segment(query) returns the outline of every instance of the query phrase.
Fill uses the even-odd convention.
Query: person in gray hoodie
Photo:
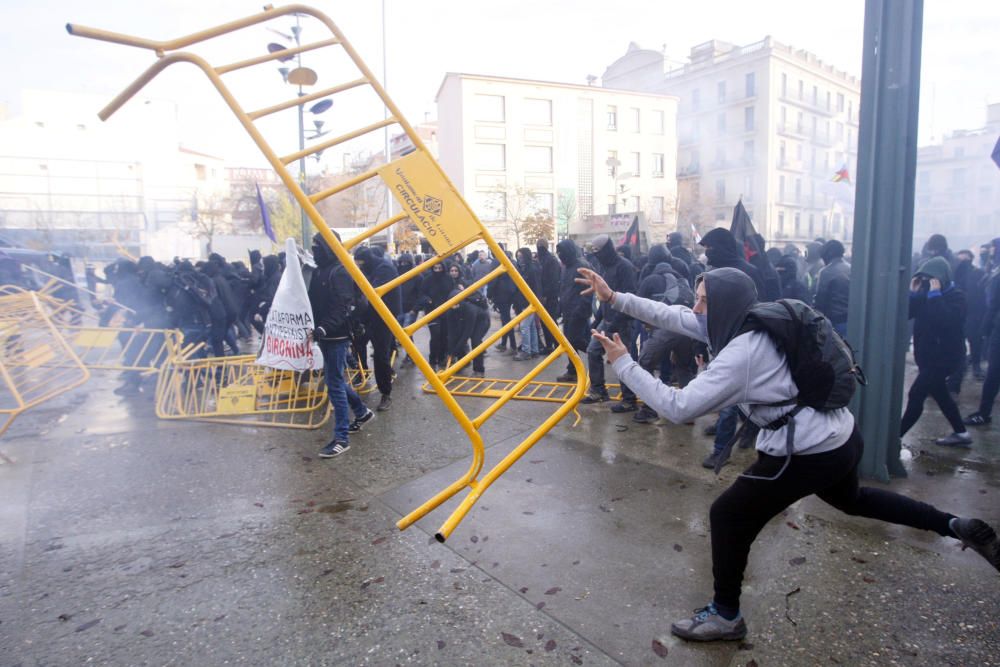
[[[713,503],[710,512],[714,599],[690,617],[672,624],[672,633],[685,639],[703,641],[743,639],[748,630],[739,608],[742,581],[750,548],[763,526],[797,500],[813,494],[843,512],[926,530],[957,539],[975,550],[1000,572],[1000,543],[993,528],[979,519],[961,518],[905,496],[877,488],[859,486],[857,474],[864,444],[848,408],[825,411],[790,404],[799,394],[786,358],[766,332],[745,329],[748,311],[758,301],[753,281],[741,271],[726,268],[710,271],[697,283],[694,309],[615,292],[596,273],[581,268],[579,282],[603,304],[636,319],[707,342],[714,357],[705,370],[681,390],[663,384],[632,360],[618,334],[611,338],[596,330],[591,333],[599,341],[622,381],[627,382],[644,402],[673,423],[681,423],[728,406],[738,405],[751,421],[762,427],[757,438],[758,459]]]

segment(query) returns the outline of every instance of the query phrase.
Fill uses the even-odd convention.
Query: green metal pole
[[[870,383],[858,393],[852,407],[866,445],[860,468],[861,475],[887,481],[890,477],[907,475],[900,461],[900,440],[899,433],[908,332],[907,294],[911,262],[923,0],[866,0],[858,160],[848,338],[857,347],[859,360]]]

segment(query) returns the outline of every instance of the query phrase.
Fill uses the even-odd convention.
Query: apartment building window
[[[754,124],[754,107],[746,107],[744,111],[745,131],[752,131],[755,129]]]
[[[804,113],[800,111],[797,114],[797,122],[796,129],[799,134],[804,133]]]
[[[631,131],[634,133],[640,133],[640,108],[630,108],[630,119]]]
[[[800,236],[801,232],[801,213],[795,213],[794,218],[794,232],[796,237]]]
[[[725,133],[726,129],[726,115],[724,112],[718,114],[717,119],[717,131],[721,134]]]
[[[826,92],[826,110],[829,111],[831,110],[831,104],[832,96],[830,91]]]
[[[965,154],[964,147],[958,146],[960,147],[955,147],[953,154],[953,157],[958,158],[962,158]]]
[[[783,132],[787,125],[787,114],[788,108],[782,105],[780,113],[780,128]]]
[[[844,133],[845,127],[843,122],[837,122],[836,127],[836,139],[841,142],[844,138]]]
[[[953,188],[964,188],[966,184],[966,168],[951,169],[951,180]]]
[[[617,112],[617,106],[608,105],[607,110],[607,129],[612,131],[616,131],[618,123]]]
[[[782,73],[781,78],[781,96],[786,98],[787,94],[787,74]]]
[[[786,143],[783,139],[779,143],[779,166],[784,166],[786,159]]]
[[[812,103],[814,106],[818,106],[818,94],[819,96],[818,86],[812,86]]]
[[[751,166],[754,161],[754,150],[755,148],[753,140],[746,140],[743,145],[743,161],[745,166]]]
[[[812,116],[811,120],[812,126],[811,136],[813,139],[817,139],[818,124],[818,120],[816,116]]]
[[[784,175],[780,175],[779,178],[779,196],[778,194],[779,201],[784,201],[785,197],[785,188],[786,178]]]
[[[831,125],[829,120],[824,120],[824,140],[829,141],[831,137],[830,129]]]
[[[724,203],[726,199],[726,185],[724,179],[717,179],[715,183],[715,198],[717,203]]]
[[[783,211],[778,211],[778,232],[782,235],[784,235],[785,229],[785,215]]]
[[[801,198],[802,184],[800,178],[795,178],[795,200],[797,203],[801,202]]]
[[[698,88],[694,88],[691,93],[691,102],[693,110],[698,110],[700,107],[700,91]]]
[[[617,171],[617,167],[620,166],[618,158],[618,154],[617,150],[608,150],[608,154],[607,158],[606,163],[608,167],[608,175],[615,176]]]
[[[632,176],[638,177],[641,173],[641,156],[639,152],[631,152],[630,155],[630,165],[629,165]]]
[[[476,120],[487,122],[505,122],[505,100],[504,96],[481,94],[476,94],[475,98],[476,110]]]
[[[657,223],[663,223],[665,216],[665,198],[661,196],[654,196],[652,199],[652,209],[651,213],[652,217],[652,222]]]
[[[800,79],[798,82],[798,99],[800,100],[804,100],[804,81]]]
[[[630,206],[629,211],[637,212],[640,211],[641,207],[640,197],[636,196],[629,197],[629,202]]]
[[[854,141],[853,129],[849,128],[847,130],[847,146],[849,151],[855,146]]]
[[[554,197],[552,193],[535,193],[532,197],[529,203],[529,207],[532,213],[551,216],[554,211]]]
[[[665,112],[661,110],[655,110],[652,112],[653,116],[653,120],[652,133],[661,135],[665,133]]]
[[[808,234],[809,238],[815,238],[815,227],[814,229],[815,216],[811,213],[808,218]]]
[[[720,168],[725,167],[726,161],[725,147],[721,145],[716,146],[714,166]]]
[[[664,154],[656,153],[652,153],[652,174],[654,178],[662,178],[664,175]]]
[[[726,81],[721,81],[717,83],[717,95],[719,104],[724,104],[726,100]]]
[[[796,143],[796,159],[800,164],[803,159],[803,152],[804,148],[802,143]],[[801,167],[801,164],[798,166]]]
[[[491,192],[487,191],[477,193],[477,202],[476,211],[481,220],[486,221],[501,221],[506,219],[506,194],[503,192]]]
[[[608,215],[614,215],[617,211],[616,198],[614,194],[608,196]]]
[[[506,169],[505,158],[505,144],[476,143],[476,169],[486,171],[503,171]]]
[[[849,122],[854,120],[853,115],[853,101],[848,100],[847,105],[847,114]]]
[[[526,172],[541,173],[552,173],[552,146],[524,146],[524,160]]]
[[[837,111],[842,113],[845,109],[845,96],[841,93],[837,93]]]
[[[530,125],[535,125],[552,126],[552,101],[547,99],[525,98],[524,103],[524,123]]]
[[[752,97],[756,95],[755,86],[755,72],[750,72],[745,75],[745,83],[746,97]]]

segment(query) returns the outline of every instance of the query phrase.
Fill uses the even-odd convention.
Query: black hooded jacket
[[[355,303],[355,285],[349,274],[320,235],[316,234],[313,240],[313,254],[317,267],[312,276],[308,290],[308,294],[316,327],[315,339],[320,340],[340,340],[349,338],[351,334],[350,320]]]
[[[719,227],[708,232],[703,238],[701,243],[706,249],[707,259],[711,269],[726,268],[731,268],[739,270],[746,274],[754,283],[757,294],[766,294],[766,287],[762,276],[759,270],[745,260],[742,246],[729,230]]]
[[[749,310],[757,301],[757,291],[752,279],[744,272],[737,269],[727,267],[703,273],[700,279],[704,281],[706,298],[708,303],[707,331],[711,350],[716,355],[735,337],[742,331]]]
[[[561,269],[560,261],[549,251],[547,246],[540,243],[537,246],[537,263],[539,270],[539,294],[547,310],[554,312],[558,311]]]
[[[637,276],[634,266],[626,259],[618,254],[614,245],[609,236],[595,238],[595,256],[599,264],[598,271],[612,290],[618,292],[635,293],[637,289]],[[633,319],[623,313],[615,310],[607,303],[601,303],[599,313],[602,328],[608,333],[623,332]]]
[[[664,244],[656,244],[650,247],[648,256],[645,264],[639,274],[638,280],[639,286],[649,276],[650,276],[660,263],[669,263],[672,258],[672,254]]]
[[[843,258],[843,245],[833,239],[825,244],[821,255],[826,265],[819,273],[814,301],[815,308],[825,315],[834,324],[846,323],[848,318],[851,267]]]
[[[371,247],[360,247],[355,252],[355,260],[372,286],[377,287],[387,283],[398,277],[398,272],[394,264],[387,258],[378,256]],[[396,287],[385,294],[382,299],[393,315],[398,318],[403,313],[402,298],[402,291],[400,287]],[[366,316],[369,320],[373,318],[381,320],[375,309],[368,308]]]
[[[776,271],[781,283],[781,290],[782,298],[799,300],[809,305],[812,305],[812,296],[804,283],[797,278],[798,265],[795,256],[784,255],[778,261],[776,267]]]
[[[455,287],[455,282],[449,274],[449,267],[448,262],[443,262],[426,271],[421,286],[420,297],[416,308],[429,312],[436,308],[445,302]],[[439,265],[442,270],[437,270]]]
[[[955,285],[965,293],[967,304],[966,327],[966,336],[970,338],[979,335],[986,310],[985,277],[984,272],[973,265],[971,261],[959,261],[955,270],[954,279]]]
[[[913,321],[913,337],[914,359],[919,369],[937,368],[949,373],[960,367],[966,351],[964,327],[966,312],[966,295],[951,282],[950,267],[944,257],[924,263],[916,274],[938,279],[943,286],[940,292],[929,291],[929,285],[925,284],[917,291],[909,294],[909,316]]]
[[[537,263],[533,260],[531,251],[527,248],[520,248],[515,255],[518,272],[528,285],[531,290],[537,295],[541,294],[540,277],[539,269]],[[519,311],[528,306],[527,298],[519,290],[515,292],[513,299],[513,305]]]
[[[560,284],[560,306],[564,322],[586,320],[591,317],[592,297],[581,295],[581,287],[575,283],[575,278],[579,277],[578,268],[591,268],[590,264],[582,257],[574,241],[570,239],[564,239],[557,244],[556,253],[563,267]]]
[[[410,279],[401,285],[399,289],[401,296],[401,300],[403,312],[409,312],[413,310],[417,303],[419,296],[420,281],[419,276]],[[413,255],[407,251],[399,255],[396,262],[397,274],[402,275],[414,268],[415,265]]]

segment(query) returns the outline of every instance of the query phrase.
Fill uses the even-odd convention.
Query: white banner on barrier
[[[307,291],[294,239],[288,238],[285,247],[286,264],[265,323],[264,336],[256,364],[282,370],[305,371],[322,369],[324,364],[322,354],[317,343],[313,342],[310,335],[315,325]]]

